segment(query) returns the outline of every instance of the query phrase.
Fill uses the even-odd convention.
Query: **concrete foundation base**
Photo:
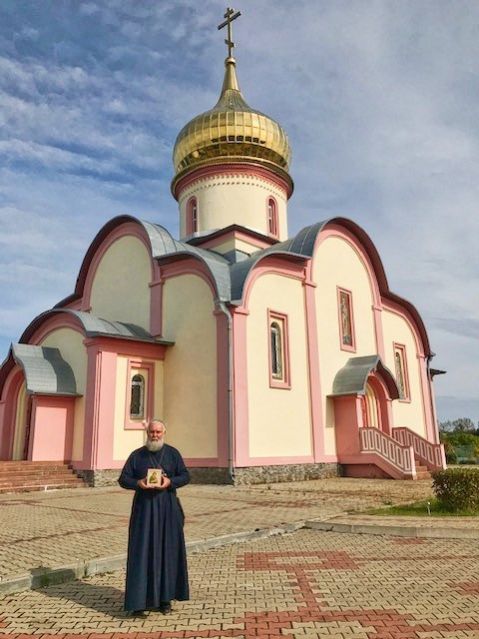
[[[117,483],[121,470],[117,469],[84,470],[75,470],[75,473],[85,481],[90,487],[102,487],[114,485],[118,485]]]
[[[339,476],[341,472],[340,464],[333,463],[319,463],[317,464],[298,464],[242,467],[234,469],[234,479],[231,478],[228,468],[205,467],[201,468],[189,468],[192,484],[224,484],[245,485],[308,480]],[[76,470],[77,475],[92,487],[99,487],[117,485],[117,481],[120,474],[120,469],[102,469],[100,470]]]
[[[296,464],[246,467],[242,468],[235,468],[234,475],[234,485],[249,485],[254,484],[309,480],[331,477],[335,477],[341,475],[340,465],[336,463],[319,463],[315,464]]]

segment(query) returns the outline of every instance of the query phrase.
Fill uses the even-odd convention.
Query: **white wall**
[[[192,273],[166,279],[163,289],[163,334],[165,339],[173,340],[175,345],[167,349],[164,364],[164,397],[165,409],[164,414],[168,429],[167,439],[169,443],[179,448],[185,457],[198,458],[212,458],[217,456],[217,375],[216,318],[213,314],[214,309],[213,296],[209,287],[203,279]]]
[[[138,238],[131,236],[125,236],[115,240],[102,257],[95,273],[92,286],[90,303],[92,314],[104,319],[134,323],[149,331],[150,323],[150,293],[149,284],[151,280],[151,260],[147,248]]]
[[[180,214],[180,234],[183,238],[187,232],[185,223],[187,202],[193,196],[197,197],[199,231],[213,230],[236,224],[258,231],[265,235],[269,235],[267,224],[268,220],[267,201],[270,196],[275,198],[278,208],[279,238],[284,241],[288,237],[287,220],[287,201],[285,192],[271,182],[255,176],[236,175],[220,175],[209,178],[201,178],[194,182],[182,191],[179,198]]]
[[[325,426],[325,454],[335,454],[336,450],[334,427],[334,411],[333,400],[326,397],[332,392],[334,379],[337,373],[351,357],[377,354],[374,323],[372,286],[367,269],[360,255],[349,242],[340,237],[330,236],[318,246],[313,263],[313,280],[317,283],[316,294],[316,304],[321,388],[323,396],[323,422]],[[341,350],[340,341],[337,286],[352,292],[352,300],[356,342],[356,352]]]
[[[247,319],[247,368],[249,424],[249,453],[251,457],[307,456],[312,454],[312,439],[310,409],[308,371],[308,361],[304,307],[304,291],[301,281],[271,273],[260,276],[253,284],[248,303],[249,315]],[[291,388],[270,388],[269,342],[270,338],[268,318],[268,309],[288,316]]]

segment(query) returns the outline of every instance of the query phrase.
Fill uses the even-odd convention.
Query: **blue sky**
[[[425,320],[436,356],[433,365],[449,372],[435,381],[440,418],[479,417],[479,256],[479,4],[474,0],[401,0],[294,0],[247,0],[234,7],[244,14],[234,23],[239,80],[248,104],[276,118],[288,132],[293,150],[292,174],[296,188],[289,206],[290,235],[312,222],[338,215],[350,217],[366,229],[380,251],[392,290],[415,304]],[[214,105],[221,85],[225,47],[217,28],[226,6],[215,0],[109,0],[96,1],[41,0],[1,0],[0,5],[0,361],[33,317],[72,292],[83,254],[99,228],[109,219],[124,212],[162,224],[177,236],[177,207],[169,192],[172,171],[171,152],[177,132],[192,117]]]

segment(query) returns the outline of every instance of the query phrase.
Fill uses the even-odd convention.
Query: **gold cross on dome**
[[[236,19],[241,15],[240,11],[235,12],[234,8],[227,8],[226,12],[224,15],[225,21],[220,24],[217,28],[219,30],[227,26],[228,30],[227,37],[224,41],[228,48],[228,57],[232,57],[232,50],[235,46],[232,38],[232,21]]]

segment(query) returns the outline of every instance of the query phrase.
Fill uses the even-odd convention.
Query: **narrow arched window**
[[[283,355],[282,334],[280,325],[276,322],[272,322],[270,327],[271,349],[271,359],[272,377],[276,379],[283,379],[283,372],[284,368],[283,363]]]
[[[394,343],[394,358],[396,377],[396,381],[399,392],[399,400],[408,401],[410,400],[410,394],[407,365],[406,354],[406,349],[405,345],[398,344]]]
[[[354,329],[353,312],[352,292],[338,287],[337,289],[339,322],[340,348],[343,350],[355,351],[356,349],[355,333]]]
[[[290,389],[291,385],[289,351],[288,326],[288,317],[286,314],[268,309],[269,352],[269,384],[271,388],[277,388]]]
[[[278,237],[278,219],[277,204],[274,198],[269,197],[268,202],[268,230],[269,234],[275,237]]]
[[[198,206],[196,197],[191,197],[188,201],[187,205],[186,216],[186,234],[190,235],[198,231]]]
[[[135,419],[143,419],[145,415],[145,378],[139,374],[135,374],[131,380],[131,388],[130,411],[130,418]]]

